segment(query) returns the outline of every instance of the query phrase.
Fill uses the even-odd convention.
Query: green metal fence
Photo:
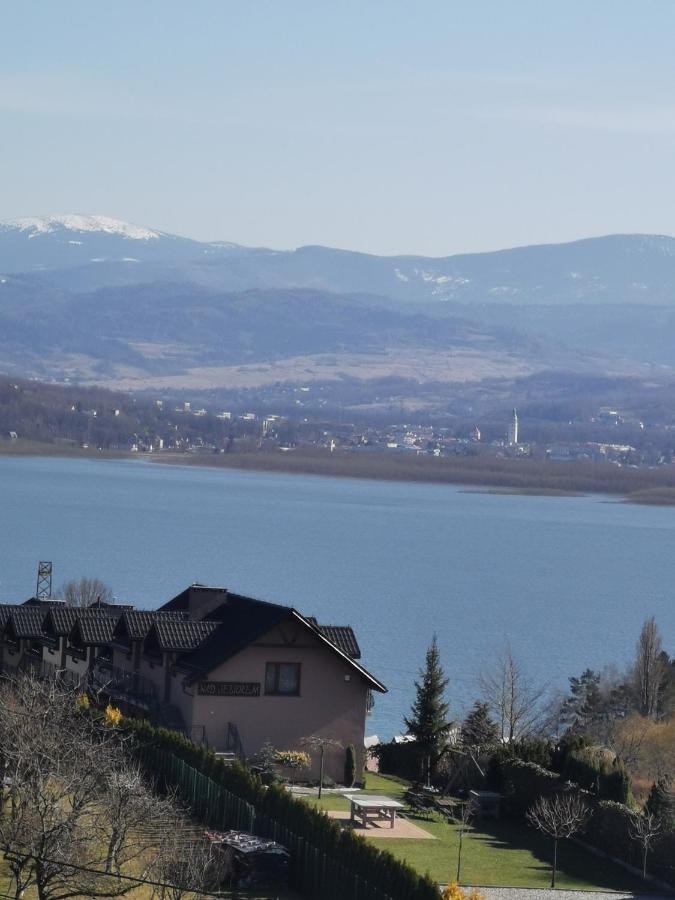
[[[238,829],[279,842],[288,848],[292,855],[291,877],[293,886],[300,891],[307,900],[393,900],[390,896],[358,875],[334,858],[274,819],[260,812],[251,804],[238,797],[170,752],[154,746],[139,747],[138,756],[143,767],[168,786],[175,787],[181,798],[191,809],[194,815],[208,828],[219,830]]]

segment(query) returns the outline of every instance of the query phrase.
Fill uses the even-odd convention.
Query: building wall
[[[181,712],[187,732],[198,740],[203,736],[215,750],[227,750],[228,722],[236,726],[246,755],[251,758],[268,741],[279,750],[303,749],[303,737],[323,737],[341,744],[339,748],[326,748],[324,773],[336,781],[342,781],[346,746],[353,744],[356,751],[358,773],[362,767],[368,685],[349,663],[332,650],[299,622],[288,621],[263,636],[211,672],[206,680],[208,686],[220,682],[241,682],[259,684],[259,696],[220,696],[200,691],[199,684],[184,686],[185,672],[173,670],[171,657],[165,654],[161,663],[141,654],[138,660],[138,674],[154,684],[159,702],[165,702],[165,684],[169,684],[168,702]],[[300,663],[300,692],[298,696],[265,695],[266,663]],[[88,656],[94,649],[88,648],[87,658],[80,660],[65,651],[66,638],[62,638],[52,654],[44,647],[43,660],[84,676],[89,668]],[[112,662],[115,667],[134,672],[135,657],[114,648]],[[4,660],[11,667],[18,666],[25,647],[12,654],[9,646],[3,642]],[[311,777],[318,777],[318,752],[313,751]]]
[[[228,721],[236,725],[247,757],[253,756],[267,740],[278,749],[302,749],[302,737],[323,737],[341,742],[342,748],[326,748],[325,774],[337,781],[342,781],[346,746],[353,743],[357,754],[357,773],[362,767],[367,697],[367,685],[351,666],[298,623],[276,628],[210,673],[208,682],[251,682],[260,684],[260,697],[226,697],[200,694],[197,683],[190,688],[192,696],[185,694],[180,673],[172,679],[172,701],[185,710],[186,723],[194,729],[204,725],[209,744],[217,749],[225,749]],[[300,663],[300,696],[265,695],[265,672],[267,662]],[[312,777],[318,777],[318,752],[313,754]]]

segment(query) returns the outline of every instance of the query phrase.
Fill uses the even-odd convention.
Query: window
[[[300,663],[266,663],[265,689],[265,693],[269,695],[298,696],[300,692]]]

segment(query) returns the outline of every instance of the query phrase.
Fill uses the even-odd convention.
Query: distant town
[[[221,454],[260,450],[288,453],[306,450],[356,454],[378,453],[403,456],[462,457],[503,460],[516,458],[560,462],[608,463],[617,466],[669,466],[675,464],[675,422],[657,420],[645,423],[632,409],[600,404],[592,409],[580,403],[580,413],[574,420],[554,421],[529,410],[501,408],[471,419],[471,411],[429,414],[418,411],[395,417],[389,412],[348,411],[331,404],[324,410],[317,406],[316,385],[288,388],[296,400],[273,412],[268,402],[246,408],[240,401],[226,408],[204,395],[193,399],[123,394],[102,389],[65,386],[1,378],[0,383],[0,434],[3,447],[35,442],[59,448],[146,454],[170,453]]]

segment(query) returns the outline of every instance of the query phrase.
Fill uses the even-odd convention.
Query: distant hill
[[[36,286],[21,276],[8,276],[3,288],[0,309],[0,367],[12,372],[101,383],[144,381],[189,373],[193,369],[209,369],[220,387],[229,384],[241,366],[254,375],[263,363],[270,365],[285,360],[294,360],[295,379],[314,380],[307,367],[319,361],[326,378],[334,377],[333,366],[342,365],[344,359],[385,365],[385,375],[396,368],[396,358],[416,359],[419,373],[424,374],[426,361],[440,354],[461,353],[466,358],[511,360],[513,372],[527,373],[523,360],[550,358],[553,348],[515,332],[507,326],[478,325],[454,315],[439,320],[420,313],[405,313],[373,298],[306,289],[264,290],[218,293],[193,285],[161,283],[103,289],[90,293],[73,293]]]
[[[218,242],[200,242],[103,217],[72,215],[22,219],[0,223],[0,274],[32,273],[41,276],[42,282],[76,291],[160,281],[194,283],[216,290],[304,287],[341,293],[367,293],[409,302],[434,301],[513,304],[632,303],[675,304],[675,239],[667,236],[615,235],[555,245],[541,245],[483,253],[434,258],[419,256],[379,256],[309,245],[293,251],[278,251]]]
[[[315,246],[279,251],[220,242],[203,243],[101,216],[68,215],[22,219],[0,223],[0,372],[129,386],[251,386],[277,381],[353,377],[365,380],[398,375],[416,381],[460,381],[522,376],[549,369],[605,374],[644,372],[655,366],[675,367],[675,239],[663,236],[617,235],[562,244],[435,258],[405,256],[385,257]]]

